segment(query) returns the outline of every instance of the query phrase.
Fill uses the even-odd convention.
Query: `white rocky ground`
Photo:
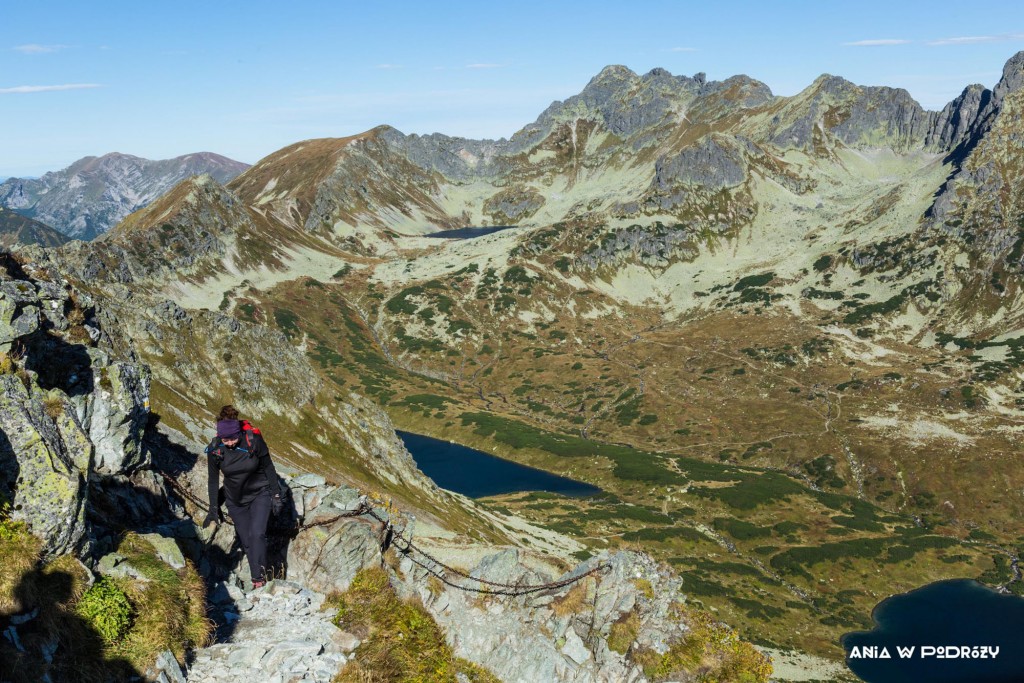
[[[278,580],[247,594],[232,585],[220,584],[210,596],[218,615],[224,619],[216,644],[197,651],[181,681],[193,683],[253,683],[260,680],[269,683],[290,683],[300,681],[329,682],[346,662],[347,656],[359,643],[352,635],[338,629],[330,622],[336,614],[336,609],[320,610],[325,596],[293,582]]]

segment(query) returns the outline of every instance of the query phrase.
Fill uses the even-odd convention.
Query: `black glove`
[[[275,516],[281,514],[284,505],[283,500],[280,494],[278,494],[271,497],[271,508],[272,512]]]
[[[210,511],[207,515],[202,524],[202,527],[205,528],[211,523],[218,524],[222,522],[222,519],[219,511]]]

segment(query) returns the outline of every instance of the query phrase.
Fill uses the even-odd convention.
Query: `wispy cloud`
[[[846,46],[884,46],[910,44],[912,41],[904,39],[868,39],[864,40],[842,43]]]
[[[390,70],[403,68],[402,65],[397,64],[385,63],[375,65],[376,70],[377,69]]]
[[[43,92],[61,91],[85,89],[89,89],[103,87],[99,84],[94,84],[85,83],[81,84],[45,85],[19,86],[7,88],[0,88],[0,94],[19,94]]]
[[[504,64],[492,63],[470,63],[472,64],[467,64],[465,68],[472,69],[480,69],[499,68],[505,66]]]
[[[69,48],[71,46],[60,44],[51,45],[33,44],[24,44],[12,48],[12,50],[20,52],[24,54],[43,54],[56,52],[60,50]]]
[[[947,38],[928,42],[927,44],[933,46],[965,45],[985,43],[1001,42],[1019,40],[1024,40],[1024,34],[1008,34],[977,36],[966,36]]]
[[[696,52],[698,49],[691,47],[674,47],[667,50],[670,52]]]

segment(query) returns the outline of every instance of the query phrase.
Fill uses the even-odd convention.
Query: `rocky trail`
[[[231,584],[219,584],[210,597],[219,626],[216,644],[197,651],[180,681],[195,683],[251,683],[258,680],[273,683],[290,683],[300,681],[328,682],[337,674],[359,642],[354,636],[338,629],[332,622],[336,609],[321,609],[325,596],[291,581],[277,580],[247,594]]]

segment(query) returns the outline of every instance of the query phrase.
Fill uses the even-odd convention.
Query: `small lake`
[[[456,229],[451,229],[427,234],[425,237],[457,239],[468,239],[482,236],[513,228],[517,226],[490,226],[488,227],[468,227]]]
[[[475,449],[421,435],[397,431],[421,470],[441,487],[473,498],[528,491],[543,491],[576,497],[600,494],[600,489],[591,485],[505,460]]]
[[[877,625],[873,631],[846,634],[842,640],[850,670],[867,683],[1019,683],[1024,680],[1024,599],[998,593],[972,580],[951,580],[932,584],[911,592],[891,597],[878,605],[872,616]],[[860,648],[859,655],[871,654],[870,646],[877,646],[876,655],[884,646],[891,658],[852,657],[854,647]],[[991,658],[991,649],[997,647],[999,654]],[[987,651],[989,658],[979,657]]]

